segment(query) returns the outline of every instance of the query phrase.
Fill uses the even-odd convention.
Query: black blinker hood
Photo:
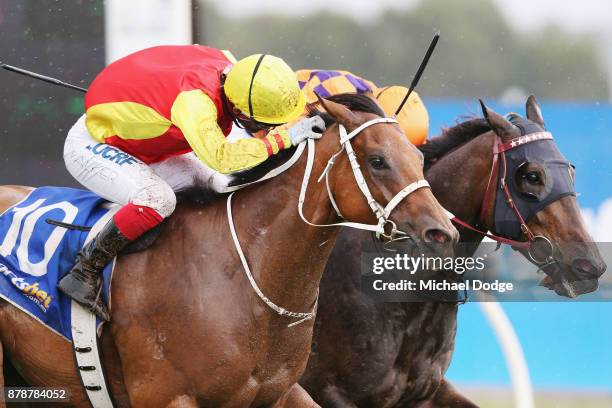
[[[522,144],[504,152],[506,161],[506,177],[505,182],[520,214],[526,222],[534,215],[551,203],[569,195],[576,195],[570,171],[571,164],[559,151],[553,140],[539,140]],[[520,222],[515,214],[506,201],[507,197],[501,188],[499,178],[503,173],[503,160],[499,160],[498,184],[497,186],[494,213],[494,229],[497,234],[512,239],[519,240],[522,234]],[[545,171],[544,192],[538,197],[529,197],[519,191],[515,179],[519,167],[526,163],[535,163],[540,165]],[[507,116],[508,120],[520,130],[521,136],[546,131],[541,126],[517,114],[512,113]]]

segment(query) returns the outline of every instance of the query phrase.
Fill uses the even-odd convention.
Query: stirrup
[[[93,288],[89,285],[85,285],[82,281],[73,275],[72,271],[62,278],[58,284],[58,289],[67,296],[79,304],[105,321],[109,321],[110,315],[108,308],[104,303],[101,296],[103,281],[101,277],[98,282],[97,288]],[[86,288],[92,290],[82,290]]]
[[[102,293],[104,281],[101,275],[100,281],[96,295],[95,299],[89,307],[89,310],[101,319],[106,322],[110,321],[110,312],[108,307],[105,303],[102,298]]]

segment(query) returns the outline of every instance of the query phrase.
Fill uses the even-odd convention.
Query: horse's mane
[[[257,180],[273,169],[278,167],[290,159],[295,151],[296,147],[294,146],[290,148],[282,151],[277,154],[269,157],[266,161],[253,168],[232,174],[229,186],[239,185]],[[331,96],[325,99],[344,105],[352,111],[359,111],[367,113],[372,113],[382,117],[386,115],[376,102],[369,97],[362,94],[350,93],[344,93]],[[197,186],[184,191],[178,194],[179,201],[194,201],[200,203],[207,203],[213,201],[222,195],[212,191],[206,186]],[[335,122],[331,115],[316,108],[320,104],[317,102],[308,106],[308,117],[319,116],[325,121],[327,127]]]
[[[371,98],[363,94],[349,93],[342,93],[340,94],[333,95],[325,99],[346,106],[349,110],[375,114],[381,117],[385,117],[385,114],[381,107]],[[330,115],[317,109],[319,102],[314,103],[309,105],[310,116],[318,115],[323,117],[325,119],[329,119],[330,123],[334,122]]]
[[[479,118],[471,118],[457,124],[449,128],[444,128],[441,135],[433,138],[425,144],[417,147],[423,153],[426,167],[427,167],[440,158],[456,148],[468,142],[482,134],[491,130],[490,126],[485,119]]]

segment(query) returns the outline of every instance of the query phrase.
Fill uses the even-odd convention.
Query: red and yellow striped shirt
[[[169,157],[193,151],[208,166],[220,172],[229,173],[255,166],[283,148],[292,145],[286,132],[276,132],[262,140],[254,138],[241,140],[231,143],[225,140],[232,127],[231,117],[225,110],[221,96],[221,74],[235,61],[230,53],[203,46],[194,45],[190,46],[159,46],[136,52],[109,65],[95,79],[85,97],[86,125],[93,138],[101,142],[115,146],[146,163],[159,162]]]

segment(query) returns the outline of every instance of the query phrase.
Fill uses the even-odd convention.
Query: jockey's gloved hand
[[[289,129],[289,135],[292,145],[297,145],[309,138],[314,139],[319,139],[326,128],[324,120],[319,116],[315,116],[302,119]]]

